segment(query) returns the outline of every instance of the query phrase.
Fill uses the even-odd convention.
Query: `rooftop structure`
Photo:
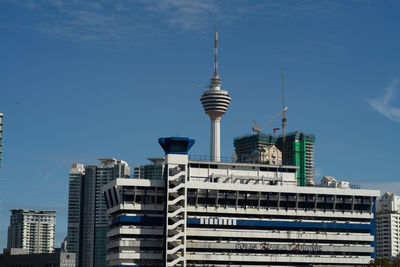
[[[212,78],[211,77],[210,89],[204,92],[201,98],[201,101],[204,108],[205,112],[210,118],[211,125],[210,146],[210,155],[211,161],[220,161],[221,154],[220,149],[220,123],[221,117],[225,114],[231,99],[227,91],[221,89],[221,80],[218,74],[218,63],[217,58],[218,46],[218,33],[216,28],[215,32],[214,45],[214,74]]]
[[[29,253],[54,253],[55,233],[56,211],[33,210],[17,209],[11,210],[10,223],[8,230],[8,236],[7,249],[17,248],[24,249]]]
[[[187,153],[194,140],[174,137],[161,139],[160,142],[166,154],[162,167],[162,176],[158,179],[115,179],[103,187],[107,205],[107,212],[110,216],[108,235],[109,239],[107,260],[110,266],[200,266],[231,266],[235,267],[266,266],[311,266],[366,265],[374,257],[375,219],[375,201],[380,192],[376,190],[367,190],[333,187],[297,187],[297,166],[239,163],[231,163],[189,160]]]
[[[320,186],[324,187],[341,188],[345,189],[350,187],[350,186],[349,182],[345,181],[339,181],[333,177],[331,176],[325,176],[321,179],[321,183]]]

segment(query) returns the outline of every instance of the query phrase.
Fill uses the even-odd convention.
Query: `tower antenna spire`
[[[218,77],[218,36],[217,25],[215,25],[214,42],[214,78]]]

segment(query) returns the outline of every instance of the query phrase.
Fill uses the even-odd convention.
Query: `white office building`
[[[292,266],[365,265],[374,257],[375,235],[375,199],[381,193],[377,190],[367,190],[333,187],[307,187],[297,186],[296,166],[282,166],[259,164],[216,162],[189,160],[187,152],[194,140],[175,137],[158,140],[166,152],[161,179],[115,179],[103,187],[109,216],[109,239],[107,260],[110,266],[237,266]]]
[[[377,201],[376,241],[377,257],[382,258],[382,257],[386,258],[391,259],[399,258],[400,254],[400,197],[391,192],[387,192]]]
[[[29,210],[19,209],[11,209],[10,225],[8,229],[8,241],[7,248],[19,248],[24,249],[29,253],[54,253],[55,236],[56,211]]]

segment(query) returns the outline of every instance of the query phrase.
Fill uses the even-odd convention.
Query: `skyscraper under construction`
[[[314,153],[315,135],[298,131],[287,134],[285,142],[284,143],[282,137],[278,137],[276,145],[282,152],[283,157],[282,162],[283,165],[292,165],[300,167],[297,172],[297,179],[298,185],[303,186],[314,186]]]
[[[277,137],[263,133],[243,136],[238,137],[234,139],[234,144],[236,156],[238,162],[252,162],[248,159],[254,159],[254,163],[266,163],[270,164],[274,162],[268,161],[259,160],[261,157],[256,156],[266,151],[265,150],[272,145],[275,145],[282,153],[282,165],[287,165],[298,166],[297,175],[297,182],[299,186],[314,186],[314,151],[315,135],[297,131],[287,134],[284,143],[282,136]]]

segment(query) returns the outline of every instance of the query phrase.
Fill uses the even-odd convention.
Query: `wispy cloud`
[[[80,1],[74,0],[42,0],[32,1],[29,0],[25,1],[7,1],[8,4],[13,4],[23,8],[30,12],[33,17],[25,19],[31,23],[25,26],[54,37],[60,38],[84,40],[85,41],[108,42],[118,41],[120,43],[129,43],[140,39],[149,32],[149,24],[145,14],[141,5],[126,5],[124,1],[100,1],[84,0]],[[118,43],[113,44],[118,46]]]
[[[374,99],[367,100],[367,103],[375,110],[389,119],[395,122],[400,123],[400,107],[395,107],[392,103],[395,97],[396,93],[396,92],[399,88],[400,83],[400,79],[395,79],[390,86],[386,87],[384,91],[385,91],[383,95]]]
[[[146,7],[145,10],[150,12],[157,16],[163,17],[168,24],[181,28],[185,30],[194,30],[202,27],[209,22],[209,18],[217,16],[218,13],[220,13],[220,7],[217,2],[208,0],[204,1],[190,0],[162,0],[160,1],[153,1],[153,5]]]
[[[172,27],[184,30],[197,30],[209,26],[211,17],[215,17],[220,9],[220,4],[213,0],[196,1],[192,0],[160,0],[154,1],[138,0],[124,1],[118,0],[112,1],[76,0],[21,0],[17,1],[3,0],[0,5],[14,5],[26,10],[33,17],[29,18],[25,17],[23,22],[19,22],[25,26],[54,37],[88,41],[129,43],[140,40],[149,35],[155,35],[167,27]]]
[[[347,4],[334,1],[320,0],[260,1],[230,0],[125,0],[115,0],[111,1],[97,0],[0,0],[0,5],[11,5],[18,6],[28,11],[32,16],[30,22],[25,15],[22,24],[26,23],[35,30],[57,37],[90,41],[110,42],[117,41],[121,43],[134,42],[147,36],[163,32],[168,27],[189,31],[207,28],[216,23],[239,23],[247,18],[258,19],[263,21],[282,20],[295,20],[299,18],[317,18],[336,15],[336,11]]]

